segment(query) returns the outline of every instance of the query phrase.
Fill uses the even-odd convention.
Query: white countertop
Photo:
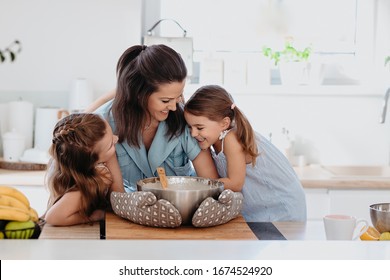
[[[304,188],[330,188],[353,189],[371,188],[382,189],[390,189],[390,166],[333,166],[309,165],[311,166],[297,167],[293,167],[301,181]],[[0,185],[12,185],[35,186],[43,186],[45,178],[46,171],[24,171],[0,169]],[[348,176],[347,176],[336,172],[349,172]],[[327,168],[331,168],[336,174],[332,174]]]
[[[43,186],[45,177],[46,171],[28,171],[12,170],[0,169],[0,185],[25,186]]]
[[[72,260],[77,259],[84,260],[151,260],[155,259],[176,260],[234,260],[309,260],[377,260],[390,259],[390,242],[331,241],[200,241],[180,241],[134,240],[1,240],[0,260]]]

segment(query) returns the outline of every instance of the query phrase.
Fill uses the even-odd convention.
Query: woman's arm
[[[115,88],[97,99],[91,104],[86,108],[84,112],[88,113],[92,113],[93,112],[102,105],[106,103],[108,101],[114,98],[115,98],[116,92]]]
[[[245,153],[234,131],[231,131],[226,137],[224,141],[224,153],[226,157],[227,163],[227,178],[218,179],[223,182],[225,189],[229,189],[236,192],[240,192],[244,184],[246,175],[246,160]]]
[[[79,209],[80,211],[81,191],[73,191],[65,194],[52,206],[48,210],[45,215],[45,219],[48,224],[59,226],[66,226],[79,224],[86,223],[93,221],[98,221],[104,218],[104,210],[95,210],[92,214],[88,219],[79,214]]]
[[[219,178],[218,173],[213,160],[209,149],[207,150],[201,150],[197,157],[192,161],[193,164],[196,171],[197,175],[201,177],[213,179],[217,179]]]

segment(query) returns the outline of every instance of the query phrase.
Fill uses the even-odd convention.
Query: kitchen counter
[[[0,260],[390,260],[390,242],[329,241],[220,241],[210,240],[204,241],[198,240],[194,241],[189,240],[74,240],[1,240]]]
[[[0,169],[0,185],[10,185],[15,186],[19,185],[24,186],[43,186],[44,184],[44,180],[46,172],[45,170],[39,171],[17,170]]]
[[[317,188],[336,189],[368,189],[372,188],[379,189],[390,189],[390,166],[332,166],[310,165],[309,166],[297,167],[293,167],[299,177],[304,188],[309,189]]]
[[[304,188],[351,189],[365,189],[369,188],[384,189],[390,189],[390,166],[333,166],[309,165],[308,166],[298,167],[293,167],[301,181]],[[25,171],[0,169],[0,185],[9,185],[40,186],[44,185],[44,178],[47,171]]]
[[[347,189],[352,188],[356,189],[367,188],[390,189],[390,167],[384,166],[334,166],[330,167],[318,165],[308,165],[310,166],[298,167],[293,167],[301,181],[304,188],[338,188]],[[28,185],[40,186],[44,185],[44,178],[47,171],[21,171],[0,169],[0,185],[19,185],[30,186]],[[346,174],[337,174],[337,170],[340,170]],[[334,173],[328,170],[333,170]]]
[[[219,226],[206,228],[195,228],[191,226],[183,226],[173,229],[148,227],[135,224],[125,219],[120,218],[112,213],[107,213],[104,221],[88,224],[60,227],[52,226],[48,224],[44,226],[39,239],[101,239],[154,240],[240,240],[326,240],[322,221],[294,222],[282,222],[266,223],[268,222],[246,223],[241,216],[225,224]]]
[[[377,260],[390,259],[390,242],[348,241],[326,241],[322,222],[295,223],[291,222],[279,222],[273,223],[288,240],[179,240],[137,239],[99,240],[97,236],[102,227],[98,222],[91,225],[79,225],[65,228],[45,226],[49,231],[41,234],[51,234],[54,239],[24,240],[1,240],[0,260],[28,260],[32,259],[41,260],[75,260],[155,260],[159,259],[170,260],[286,260]],[[96,238],[85,240],[84,237],[92,235]],[[68,239],[71,235],[76,239]],[[53,237],[54,230],[58,232]]]

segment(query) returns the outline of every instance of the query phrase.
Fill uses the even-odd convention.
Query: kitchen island
[[[301,222],[285,222],[263,223],[246,223],[241,216],[223,225],[207,228],[195,228],[191,226],[183,226],[173,229],[156,228],[138,225],[117,216],[112,213],[107,213],[104,221],[88,224],[84,224],[72,226],[60,227],[45,225],[39,239],[115,239],[140,240],[144,239],[151,240],[167,240],[171,239],[180,240],[325,240],[324,230],[322,222],[317,221]]]
[[[158,259],[173,260],[264,260],[310,260],[377,260],[390,259],[390,242],[370,241],[326,241],[322,222],[276,222],[271,224],[278,230],[270,232],[266,240],[261,239],[261,229],[252,227],[251,228],[259,240],[255,240],[250,235],[240,240],[229,238],[217,240],[186,240],[170,239],[165,236],[160,239],[132,237],[130,229],[127,235],[127,239],[105,240],[104,234],[106,230],[104,222],[66,227],[56,227],[45,225],[39,240],[1,240],[0,245],[0,259],[5,260],[31,259],[44,260],[77,260],[154,260]],[[243,222],[233,220],[227,224],[216,227],[214,229],[220,228],[220,232],[232,225]],[[258,223],[264,234],[271,223]],[[123,219],[123,225],[132,223]],[[279,240],[268,240],[275,236]],[[151,228],[144,227],[149,232]],[[280,239],[281,234],[284,238]],[[168,231],[173,229],[164,229]]]
[[[83,240],[79,239],[67,240],[44,239],[46,240],[1,240],[0,260],[7,260],[390,260],[390,242],[368,241],[327,241],[309,240],[283,241],[277,240],[257,241],[235,240],[228,241],[204,240]]]
[[[0,240],[0,259],[5,260],[37,259],[42,260],[51,259],[72,260],[77,259],[94,260],[105,259],[109,260],[164,259],[200,260],[204,259],[215,260],[271,260],[305,260],[309,259],[318,260],[334,259],[339,260],[390,260],[390,242],[364,241],[326,241],[321,216],[324,213],[328,214],[331,206],[342,211],[329,198],[335,199],[343,202],[350,197],[357,196],[366,198],[373,193],[388,200],[389,198],[383,195],[390,191],[390,179],[385,168],[358,168],[348,172],[347,176],[332,173],[322,166],[307,166],[295,168],[307,193],[309,210],[323,209],[323,213],[318,212],[317,219],[310,219],[305,223],[276,222],[271,225],[285,238],[276,240],[272,238],[273,231],[265,238],[264,233],[268,230],[263,225],[263,237],[257,237],[258,240],[167,240],[123,239],[113,240],[105,239],[105,224],[99,223],[59,228],[46,225],[39,240]],[[25,185],[25,181],[33,181],[40,177],[39,182],[43,181],[44,172],[37,171],[15,173],[24,177],[12,177],[11,172],[0,172],[0,184],[10,184],[14,182]],[[355,208],[351,207],[351,213],[357,208],[367,211],[367,200],[356,204]],[[260,229],[253,225],[249,225],[254,233]],[[377,196],[369,199],[377,200]]]

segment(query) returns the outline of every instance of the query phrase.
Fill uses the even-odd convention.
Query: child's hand
[[[240,213],[242,209],[243,203],[243,197],[242,193],[238,192],[234,192],[230,190],[224,190],[220,195],[217,201],[211,197],[206,198],[201,204],[193,216],[192,220],[192,224],[196,227],[207,227],[214,226],[226,223],[231,220],[237,217]]]
[[[162,199],[158,200],[153,193],[149,192],[140,191],[138,192],[130,193],[112,192],[110,197],[112,208],[115,214],[123,218],[125,218],[135,223],[148,226],[161,227],[168,227],[172,228],[180,226],[182,222],[181,216],[178,210],[169,202]]]

